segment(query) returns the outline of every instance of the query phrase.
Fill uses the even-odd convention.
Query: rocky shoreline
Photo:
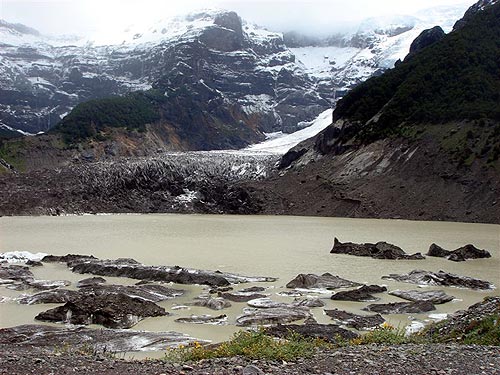
[[[240,357],[204,360],[194,363],[170,363],[159,360],[128,360],[72,353],[63,354],[51,352],[40,348],[18,348],[10,346],[0,345],[2,353],[0,357],[0,375],[14,375],[36,373],[40,375],[56,374],[100,374],[104,375],[133,374],[177,374],[208,375],[215,374],[226,375],[241,374],[248,375],[271,374],[298,375],[305,374],[370,375],[375,374],[412,375],[479,374],[500,375],[500,352],[497,347],[470,345],[445,344],[423,345],[408,344],[390,346],[382,345],[356,346],[320,351],[311,358],[300,358],[291,362],[259,360],[252,360]]]

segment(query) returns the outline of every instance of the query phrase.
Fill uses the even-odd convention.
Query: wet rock
[[[372,304],[362,309],[366,311],[376,312],[382,314],[395,314],[418,313],[422,313],[435,310],[435,307],[433,303],[428,301],[419,301],[415,302],[403,302],[380,304]]]
[[[220,310],[231,306],[231,303],[223,298],[219,297],[213,298],[209,296],[199,296],[192,305],[209,308],[215,310]]]
[[[336,309],[331,310],[325,310],[325,314],[329,316],[334,320],[348,327],[354,328],[358,330],[365,330],[373,328],[378,326],[385,322],[385,320],[380,314],[365,316],[352,313]]]
[[[76,349],[80,346],[86,346],[90,345],[98,352],[108,352],[113,353],[122,352],[145,351],[156,351],[165,350],[166,347],[177,347],[181,344],[188,345],[196,341],[204,344],[203,340],[195,339],[185,334],[170,331],[166,332],[153,332],[126,330],[110,329],[91,329],[79,327],[75,328],[61,327],[56,327],[45,325],[22,325],[16,327],[0,329],[0,344],[14,344],[18,347],[26,346],[29,347],[42,347],[53,350],[59,347],[69,346]]]
[[[218,287],[212,288],[209,290],[209,294],[218,294],[227,292],[233,290],[233,287],[229,286],[225,286],[227,287]]]
[[[389,259],[396,260],[400,259],[411,260],[417,260],[424,259],[426,258],[419,253],[411,255],[408,254],[403,250],[397,246],[384,242],[378,242],[375,244],[370,243],[358,244],[350,242],[342,243],[336,238],[334,238],[334,244],[330,253],[355,255],[356,256],[371,257],[377,259]]]
[[[265,291],[266,289],[265,287],[253,286],[251,287],[250,287],[239,290],[239,292],[246,293],[256,293]]]
[[[343,291],[337,292],[331,296],[331,300],[355,301],[360,302],[370,302],[380,300],[376,297],[370,293],[380,293],[388,290],[387,288],[375,285],[365,285],[355,290]]]
[[[300,334],[302,336],[310,338],[319,338],[331,343],[336,343],[340,340],[338,337],[349,340],[360,336],[352,331],[343,328],[334,324],[321,324],[313,323],[311,324],[297,325],[293,324],[281,325],[270,327],[265,330],[266,333],[280,338],[285,338],[289,336],[291,332]]]
[[[313,274],[300,274],[286,285],[287,288],[303,288],[307,289],[314,288],[318,288],[333,289],[349,287],[360,286],[361,284],[344,279],[343,279],[338,276],[334,276],[329,273],[325,273],[321,276]]]
[[[100,277],[90,277],[92,278],[88,278],[80,280],[75,286],[79,288],[93,286],[106,283],[106,281],[104,278]]]
[[[71,290],[59,289],[38,293],[34,295],[21,298],[19,302],[23,304],[58,303],[63,303],[77,299],[82,296],[87,295],[96,295],[123,294],[133,298],[138,298],[152,302],[158,302],[176,297],[182,295],[184,291],[176,289],[168,288],[164,286],[155,284],[146,284],[129,286],[119,285],[100,285],[98,284],[85,287],[77,291]]]
[[[227,320],[227,316],[226,314],[222,314],[222,315],[215,316],[207,315],[192,315],[189,317],[183,317],[175,319],[176,322],[183,323],[203,324],[218,325],[222,325],[226,324]]]
[[[40,290],[45,290],[54,289],[71,285],[71,282],[70,282],[66,280],[33,280],[28,283],[28,285],[32,288]]]
[[[411,301],[417,302],[418,301],[428,301],[434,304],[441,304],[452,301],[454,297],[446,294],[444,291],[438,290],[423,291],[415,290],[409,290],[405,291],[399,290],[389,292],[389,294]]]
[[[79,262],[87,260],[97,259],[97,258],[91,255],[90,256],[86,255],[70,254],[68,254],[63,256],[51,255],[47,255],[41,259],[42,262],[51,263],[65,263],[70,267],[75,262]]]
[[[218,295],[223,298],[234,302],[247,302],[251,300],[261,298],[265,298],[266,296],[265,295],[251,292],[237,292],[233,293],[219,293]]]
[[[324,307],[325,303],[318,298],[307,298],[303,299],[295,299],[292,303],[293,306],[300,306],[312,308],[317,307]]]
[[[31,288],[41,290],[54,289],[63,286],[67,286],[71,284],[69,281],[61,280],[35,280],[33,274],[27,266],[12,265],[6,266],[2,264],[0,266],[0,284],[7,285],[7,288],[15,290],[25,290]]]
[[[414,270],[407,274],[391,274],[387,276],[382,276],[382,279],[386,279],[422,285],[443,286],[449,286],[473,289],[479,289],[481,290],[492,289],[495,287],[490,282],[482,280],[464,276],[449,273],[442,271],[436,273],[434,272],[422,270]]]
[[[217,271],[209,271],[184,268],[177,266],[147,266],[139,263],[132,259],[100,260],[93,258],[71,260],[69,264],[72,268],[73,272],[82,273],[87,273],[102,276],[127,277],[135,279],[151,281],[172,282],[180,284],[197,284],[221,287],[239,283],[252,282],[271,282],[276,281],[276,278],[269,277],[247,276]]]
[[[36,320],[76,324],[80,325],[99,324],[109,328],[130,328],[146,317],[151,317],[168,315],[165,309],[152,302],[137,298],[133,298],[124,294],[102,293],[104,294],[82,294],[67,302],[62,306],[42,312],[35,317]]]
[[[436,257],[442,257],[452,261],[464,261],[468,259],[491,258],[491,255],[487,250],[479,249],[472,245],[468,244],[452,251],[446,250],[436,244],[432,243],[426,255]]]
[[[6,280],[10,282],[16,281],[20,281],[22,282],[28,280],[33,280],[35,275],[30,271],[29,267],[17,265],[11,265],[5,266],[7,265],[0,264],[0,279]]]
[[[263,308],[244,308],[243,315],[236,317],[236,325],[239,326],[264,325],[271,324],[283,324],[307,318],[311,316],[309,309],[304,307],[299,307],[289,306],[287,307],[278,307],[262,309]]]
[[[46,291],[32,295],[28,296],[23,296],[18,300],[20,304],[34,304],[57,303],[65,303],[79,295],[79,292],[77,291],[62,289],[58,289],[54,290]]]

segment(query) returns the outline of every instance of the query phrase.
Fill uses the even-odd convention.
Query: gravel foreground
[[[319,352],[313,358],[297,360],[293,362],[251,360],[239,357],[207,360],[186,364],[174,364],[156,360],[129,361],[121,359],[116,359],[68,354],[59,355],[53,352],[37,348],[17,348],[13,346],[0,346],[0,373],[12,375],[17,374],[148,374],[197,374],[240,374],[247,375],[270,374],[321,374],[325,375],[386,374],[400,375],[405,374],[419,375],[430,374],[442,375],[459,374],[500,374],[500,347],[484,346],[444,344],[422,345],[408,344],[389,346],[354,346]]]

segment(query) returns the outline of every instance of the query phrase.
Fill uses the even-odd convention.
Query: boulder
[[[303,319],[305,319],[311,316],[309,309],[304,307],[297,307],[290,306],[286,307],[260,308],[245,308],[243,311],[243,315],[238,316],[236,319],[236,325],[239,326],[266,325],[275,324],[284,324]]]
[[[287,338],[292,333],[296,333],[304,337],[324,340],[331,343],[338,343],[340,338],[347,340],[353,339],[360,336],[356,333],[334,324],[322,324],[312,323],[314,324],[294,325],[296,324],[279,325],[266,328],[265,333],[280,338]]]
[[[376,301],[380,299],[376,297],[370,293],[379,293],[383,292],[387,290],[387,288],[375,285],[365,285],[357,289],[346,291],[341,291],[337,292],[331,296],[331,300],[355,301],[360,302],[367,302]]]
[[[26,261],[26,265],[32,267],[36,267],[43,266],[43,263],[42,262],[30,259],[31,260]]]
[[[254,286],[250,287],[239,290],[239,292],[244,293],[256,293],[265,291],[267,289],[264,287],[257,286]]]
[[[455,297],[448,295],[442,290],[430,290],[426,291],[414,290],[408,290],[404,291],[400,290],[390,291],[389,294],[411,301],[417,302],[428,301],[434,304],[441,304],[452,301]]]
[[[482,249],[477,248],[471,244],[468,244],[452,251],[446,250],[434,243],[429,247],[428,253],[425,255],[436,257],[442,257],[452,261],[464,261],[468,259],[490,258],[491,254],[487,251]]]
[[[39,313],[35,318],[36,320],[53,322],[68,323],[80,325],[98,324],[108,328],[130,328],[146,317],[151,317],[168,315],[165,309],[152,302],[118,293],[89,294],[85,293],[80,295],[61,306]]]
[[[331,310],[325,310],[325,314],[329,316],[334,320],[348,327],[354,328],[358,330],[365,330],[373,328],[381,325],[385,320],[380,314],[365,316],[352,313],[336,309]]]
[[[370,243],[358,244],[350,242],[342,243],[335,237],[333,247],[330,252],[336,254],[346,254],[358,256],[369,257],[377,259],[387,259],[396,260],[400,259],[411,260],[415,260],[426,259],[419,253],[410,255],[397,246],[386,242],[378,242],[375,244]]]
[[[321,300],[318,298],[305,298],[303,299],[295,299],[292,303],[293,306],[300,306],[312,308],[317,307],[324,307],[325,303]]]
[[[403,302],[380,304],[372,304],[362,309],[366,311],[376,312],[382,314],[397,314],[418,313],[422,313],[435,310],[435,307],[433,303],[429,301],[419,301],[415,302]]]
[[[299,288],[310,289],[314,288],[323,289],[334,289],[350,287],[360,286],[361,284],[338,277],[340,276],[335,276],[329,273],[324,273],[323,275],[307,274],[299,274],[297,277],[286,284],[286,288]]]
[[[226,324],[227,320],[227,315],[223,314],[221,315],[216,316],[206,315],[192,315],[189,317],[183,317],[175,319],[176,322],[182,323],[203,324],[218,325],[222,325]]]
[[[185,334],[170,331],[164,332],[154,332],[111,329],[93,329],[78,327],[57,327],[46,325],[36,325],[32,324],[0,329],[0,344],[13,345],[20,347],[43,347],[52,351],[58,348],[65,347],[74,348],[76,353],[80,347],[86,347],[90,346],[97,352],[119,353],[124,352],[147,351],[161,351],[168,347],[176,348],[181,344],[187,346],[196,342],[203,343],[207,342],[189,336]]]
[[[387,276],[382,276],[382,279],[388,279],[397,281],[422,285],[443,286],[447,286],[464,288],[485,290],[494,288],[494,285],[487,281],[440,271],[436,273],[434,272],[422,270],[414,270],[407,274],[391,274]]]

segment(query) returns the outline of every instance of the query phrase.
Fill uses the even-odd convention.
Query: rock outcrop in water
[[[236,326],[242,326],[262,325],[271,324],[284,324],[299,320],[305,319],[312,316],[308,308],[302,307],[287,306],[285,307],[259,308],[245,308],[243,311],[243,315],[238,316],[236,319]]]
[[[122,294],[132,298],[137,298],[151,302],[158,302],[180,296],[185,292],[182,290],[169,288],[162,285],[154,284],[143,284],[139,285],[126,286],[122,285],[97,285],[82,287],[79,291],[60,289],[42,292],[31,296],[26,296],[20,299],[20,303],[25,304],[56,303],[63,303],[76,300],[82,296],[91,295],[97,295]]]
[[[226,324],[227,320],[227,316],[226,314],[222,314],[217,316],[207,315],[192,315],[189,317],[183,317],[175,319],[176,322],[182,323],[203,324],[218,325],[222,325]]]
[[[331,296],[331,300],[353,301],[362,302],[370,302],[379,300],[380,298],[373,296],[372,293],[381,293],[387,291],[386,287],[374,285],[364,285],[357,289],[346,291],[341,291],[337,292]]]
[[[334,324],[326,324],[310,323],[312,324],[297,325],[293,324],[281,325],[266,328],[265,332],[270,335],[281,338],[286,338],[292,333],[296,333],[304,337],[321,339],[331,343],[338,343],[340,338],[347,340],[353,339],[359,337],[359,335],[352,331],[343,328]]]
[[[80,325],[98,324],[108,328],[130,328],[146,317],[152,317],[168,315],[165,309],[152,302],[138,298],[134,298],[121,293],[116,294],[112,293],[104,293],[100,294],[82,294],[60,306],[38,314],[35,318],[36,320],[52,322],[68,323]]]
[[[448,295],[442,290],[431,290],[429,291],[411,290],[404,291],[400,290],[390,291],[389,294],[411,301],[415,302],[419,302],[428,301],[434,304],[441,304],[452,301],[455,297]]]
[[[231,306],[230,302],[221,297],[212,298],[211,296],[199,296],[193,303],[193,305],[202,307],[206,307],[213,310],[221,310],[225,308],[227,308]]]
[[[68,255],[63,257],[51,256],[45,257],[42,261],[53,261],[66,262],[68,266],[72,268],[73,272],[80,273],[88,273],[102,276],[125,277],[142,280],[151,281],[172,282],[180,284],[198,284],[214,286],[227,286],[231,284],[235,284],[249,282],[271,282],[276,281],[276,278],[268,277],[259,277],[245,276],[217,271],[209,271],[192,269],[175,266],[147,266],[140,263],[133,259],[101,260],[93,257]]]
[[[34,289],[37,290],[46,290],[58,288],[64,286],[69,286],[71,283],[65,280],[38,280],[34,278],[34,274],[30,271],[29,267],[17,265],[8,265],[0,264],[0,284],[6,285],[7,289],[18,290]]]
[[[434,272],[422,270],[414,270],[407,274],[391,274],[387,276],[382,276],[382,279],[386,279],[422,285],[443,286],[447,286],[464,288],[485,290],[494,288],[494,285],[487,281],[440,271],[436,273]]]
[[[219,292],[218,296],[230,301],[237,302],[246,302],[259,298],[265,298],[266,296],[267,295],[257,293],[249,292],[243,292],[239,291],[241,292],[227,293],[228,292],[223,293]]]
[[[43,347],[52,350],[66,346],[76,349],[90,345],[97,352],[108,352],[112,353],[142,351],[159,351],[169,347],[177,347],[181,344],[188,345],[197,342],[203,343],[205,341],[193,338],[183,333],[173,332],[155,332],[109,329],[93,329],[78,327],[56,327],[45,325],[38,325],[30,324],[0,329],[0,344],[33,347]]]
[[[341,243],[335,236],[333,247],[330,252],[336,254],[346,254],[358,256],[369,257],[377,259],[391,259],[396,260],[400,259],[411,260],[417,260],[426,259],[419,253],[409,255],[399,247],[385,242],[378,242],[374,244],[370,243],[358,244],[350,242]]]
[[[477,248],[471,244],[468,244],[452,251],[446,250],[434,243],[432,243],[426,255],[434,257],[442,257],[452,261],[464,261],[468,259],[489,258],[492,256],[488,251],[481,249]]]
[[[331,310],[325,310],[325,314],[329,316],[334,320],[349,327],[354,328],[358,330],[365,330],[373,328],[378,326],[385,322],[385,320],[380,314],[365,316],[367,315],[359,315],[352,313],[336,309]]]
[[[360,286],[361,284],[338,277],[340,276],[335,276],[329,273],[324,273],[323,275],[307,274],[299,274],[297,277],[286,284],[286,288],[301,288],[310,289],[314,288],[333,289]]]
[[[382,314],[395,314],[418,313],[422,313],[435,310],[435,307],[433,303],[429,301],[420,301],[416,302],[403,302],[380,304],[372,304],[362,309],[366,311],[376,312]]]

